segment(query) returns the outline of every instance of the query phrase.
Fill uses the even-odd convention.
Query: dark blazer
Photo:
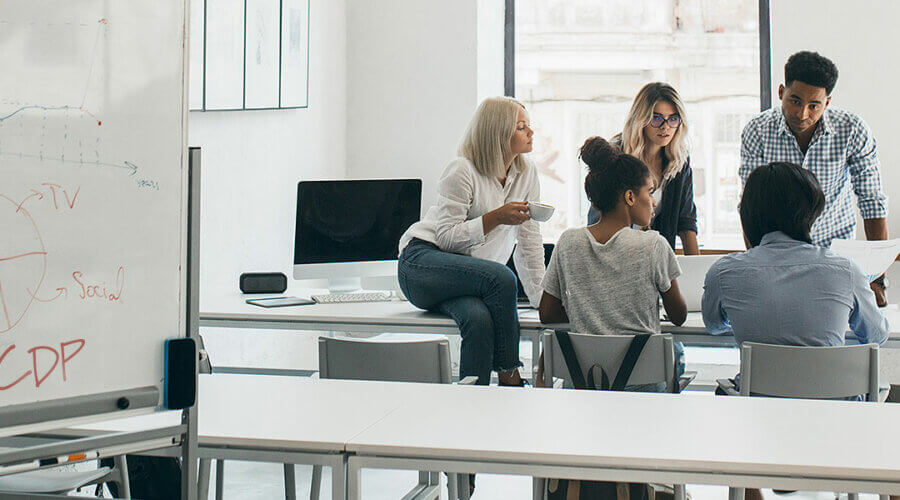
[[[693,196],[693,189],[692,170],[690,166],[690,158],[688,158],[680,172],[665,185],[660,202],[655,209],[655,216],[651,223],[651,229],[657,230],[669,243],[674,250],[676,236],[679,232],[690,231],[697,232],[697,214]],[[599,219],[599,213],[591,206],[588,213],[588,225],[596,223]]]

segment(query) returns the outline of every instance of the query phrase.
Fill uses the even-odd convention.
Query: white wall
[[[189,119],[189,144],[202,147],[201,300],[226,290],[237,290],[239,274],[250,271],[279,271],[291,276],[297,181],[304,179],[341,178],[345,177],[346,121],[346,4],[344,0],[311,0],[310,15],[309,108],[294,110],[217,112],[191,112]]]
[[[353,178],[413,177],[423,179],[423,211],[436,200],[436,184],[442,170],[455,154],[459,140],[478,102],[478,8],[475,0],[380,0],[373,2],[360,0],[347,3],[347,176]]]
[[[900,3],[895,0],[868,0],[862,3],[843,0],[772,0],[772,54],[773,106],[781,106],[776,97],[778,84],[783,82],[783,68],[788,55],[801,50],[814,50],[834,61],[839,70],[839,77],[830,105],[856,112],[867,122],[876,137],[879,156],[881,160],[883,186],[890,199],[891,213],[888,218],[889,237],[900,237],[900,170],[894,167],[900,162],[900,142],[893,140],[897,107],[893,104],[900,68],[895,63],[892,45],[896,20],[900,15]],[[864,237],[860,226],[857,237]]]

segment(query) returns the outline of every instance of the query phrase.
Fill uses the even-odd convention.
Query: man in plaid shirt
[[[743,183],[754,168],[775,161],[795,163],[812,172],[818,180],[826,196],[826,208],[811,230],[812,243],[828,247],[835,238],[855,238],[856,220],[852,194],[856,194],[867,240],[887,240],[887,198],[883,191],[875,140],[867,125],[860,117],[850,112],[828,107],[838,76],[838,70],[832,61],[814,52],[803,51],[793,54],[785,65],[785,80],[778,90],[781,107],[767,110],[750,121],[742,132],[740,176]],[[879,307],[887,304],[882,276],[871,284]]]

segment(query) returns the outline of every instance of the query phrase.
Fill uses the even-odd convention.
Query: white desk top
[[[456,326],[452,319],[443,315],[420,310],[407,301],[397,300],[386,302],[335,304],[321,304],[276,308],[264,308],[247,304],[244,300],[257,296],[234,293],[226,293],[204,301],[204,306],[200,313],[200,320],[285,323],[298,325],[335,326],[345,325],[406,327],[411,329],[438,328],[456,330]],[[700,312],[691,312],[683,325],[676,327],[666,322],[662,323],[664,332],[705,335],[706,331]],[[519,309],[520,328],[528,330],[539,330],[545,326],[540,323],[537,309]],[[900,339],[900,309],[897,304],[892,304],[882,310],[887,317],[892,330],[891,337]],[[311,290],[290,290],[284,294],[262,295],[258,297],[285,295],[309,296]]]
[[[456,329],[455,323],[447,316],[421,310],[405,300],[338,304],[320,304],[274,308],[264,308],[244,303],[247,298],[258,298],[283,295],[305,297],[320,290],[289,290],[283,294],[245,295],[238,293],[226,293],[205,300],[199,316],[201,320],[221,320],[305,324],[321,326],[334,325],[360,325],[371,326],[388,325],[397,327],[426,328],[430,327]],[[520,327],[536,329],[541,326],[536,309],[521,309],[520,314]]]
[[[900,481],[900,454],[896,454],[900,439],[887,431],[900,417],[900,405],[750,398],[536,389],[488,388],[452,386],[440,392],[440,412],[423,403],[431,391],[424,386],[417,404],[405,405],[351,439],[346,450],[366,455],[531,463],[552,465],[641,467],[675,471],[736,472],[782,475],[786,473],[827,477]],[[521,419],[522,408],[527,408],[533,419]],[[718,426],[697,425],[703,422],[717,421]],[[533,432],[536,423],[542,424],[543,432]]]
[[[900,482],[900,438],[887,431],[900,419],[900,405],[868,403],[633,393],[328,380],[287,377],[221,374],[200,376],[199,439],[201,446],[226,445],[234,448],[337,452],[344,450],[366,455],[529,463],[590,467],[637,467],[673,471],[732,472]],[[166,413],[91,424],[81,429],[121,431],[178,423],[179,412]],[[717,422],[719,431],[697,422]],[[533,432],[536,424],[541,422],[544,432]],[[520,419],[524,407],[532,418]]]
[[[415,400],[422,389],[420,384],[391,384],[391,391],[383,391],[379,382],[330,380],[322,380],[303,377],[216,374],[200,376],[198,396],[198,437],[201,445],[227,445],[245,448],[340,452],[348,440],[407,401]],[[180,424],[181,411],[173,411],[99,422],[77,427],[82,430],[123,432]]]

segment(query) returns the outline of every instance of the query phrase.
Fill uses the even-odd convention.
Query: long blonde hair
[[[642,159],[648,142],[643,133],[644,128],[650,121],[653,116],[653,109],[657,102],[664,101],[672,105],[676,110],[681,119],[681,124],[675,133],[671,141],[663,150],[663,158],[661,188],[681,171],[689,155],[688,133],[686,121],[685,107],[678,93],[671,85],[660,82],[653,82],[646,85],[639,91],[634,100],[622,133],[612,139],[619,139],[625,152]]]
[[[458,149],[458,154],[472,162],[476,170],[485,176],[502,178],[506,176],[507,168],[504,159],[512,155],[510,145],[515,132],[519,109],[526,109],[521,102],[509,97],[491,97],[481,102],[468,126]],[[520,173],[527,168],[527,163],[521,154],[515,157],[513,164]]]

